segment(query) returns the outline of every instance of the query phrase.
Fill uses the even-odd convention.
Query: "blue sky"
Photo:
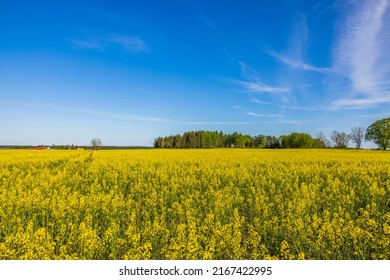
[[[321,131],[327,136],[334,130],[349,132],[355,126],[366,127],[378,119],[390,116],[390,0],[282,1],[221,1],[176,0],[160,1],[136,0],[128,1],[0,1],[0,145],[13,144],[65,144],[88,145],[92,138],[100,137],[105,145],[152,145],[154,137],[180,133],[192,130],[221,130],[227,133],[236,131],[252,135],[262,134],[279,136],[297,131],[315,135]]]

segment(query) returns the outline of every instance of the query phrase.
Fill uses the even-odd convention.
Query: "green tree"
[[[318,139],[314,139],[308,134],[295,132],[291,134],[286,136],[281,136],[280,138],[282,147],[285,148],[324,148],[325,144],[321,139],[317,138]]]
[[[366,131],[365,138],[366,141],[371,141],[378,145],[381,149],[385,150],[389,147],[390,143],[390,118],[383,118],[385,119],[378,120],[369,126]]]
[[[252,137],[252,142],[253,147],[262,147],[262,137],[263,136],[260,135]]]
[[[314,143],[314,139],[309,135],[305,133],[301,133],[295,132],[287,136],[282,136],[281,139],[281,144],[283,148],[312,148]]]
[[[245,145],[245,136],[244,136],[240,133],[234,132],[232,136],[233,140],[233,145],[236,147],[244,147]]]
[[[157,137],[154,141],[154,147],[157,148],[164,148],[164,141],[163,137]]]
[[[182,148],[182,136],[179,134],[178,134],[174,136],[174,148]]]
[[[266,136],[267,148],[274,148],[272,149],[279,148],[280,146],[280,142],[278,138],[274,136]]]

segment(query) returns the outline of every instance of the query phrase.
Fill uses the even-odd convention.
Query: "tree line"
[[[282,136],[278,137],[269,135],[262,135],[252,136],[243,134],[236,132],[226,134],[221,131],[207,131],[202,130],[198,131],[191,131],[180,134],[163,137],[159,137],[154,140],[154,148],[234,148],[311,148],[325,148],[326,144],[320,138],[312,138],[309,134],[296,132],[286,136]]]
[[[375,122],[366,129],[362,127],[354,127],[350,133],[337,131],[333,131],[328,139],[322,131],[313,138],[310,134],[296,132],[278,137],[267,135],[261,135],[253,136],[242,134],[237,132],[226,134],[221,131],[208,131],[202,130],[185,132],[181,134],[172,135],[164,137],[157,137],[154,141],[154,148],[174,148],[178,149],[185,148],[225,148],[230,147],[245,148],[328,148],[332,147],[337,148],[348,148],[350,140],[354,144],[355,148],[360,149],[363,141],[372,141],[385,151],[390,144],[390,118],[386,118]]]
[[[281,146],[278,138],[274,136],[261,135],[255,136],[246,135],[236,132],[230,134],[226,134],[221,131],[208,131],[201,130],[197,131],[184,132],[183,134],[172,135],[164,137],[159,137],[154,140],[154,148],[206,148],[241,147],[277,148]]]

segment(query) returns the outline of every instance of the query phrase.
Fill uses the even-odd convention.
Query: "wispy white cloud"
[[[280,93],[289,92],[289,89],[284,87],[276,87],[267,85],[259,81],[247,82],[249,81],[236,81],[236,83],[242,86],[246,92],[257,93]]]
[[[301,120],[290,119],[288,120],[282,120],[278,122],[275,123],[284,124],[299,125],[301,125],[305,123],[310,123],[313,121]]]
[[[285,56],[279,54],[272,50],[268,50],[267,52],[270,56],[274,58],[280,62],[292,68],[303,70],[316,72],[321,73],[328,73],[333,70],[329,69],[331,68],[313,66],[309,64],[303,62],[299,60],[294,60]]]
[[[121,47],[127,51],[134,53],[147,53],[151,50],[146,43],[141,39],[139,37],[123,35],[119,34],[113,34],[115,35],[105,36],[106,37],[101,36],[99,37],[95,36],[91,38],[85,39],[73,39],[67,41],[74,47],[80,49],[106,51],[110,46],[114,46],[116,45]]]
[[[118,44],[128,51],[129,51],[133,53],[147,53],[149,52],[149,48],[144,41],[137,37],[133,36],[120,35],[116,34],[109,37],[108,42],[114,43]]]
[[[103,43],[99,41],[94,39],[88,40],[72,39],[74,40],[69,40],[69,42],[74,48],[90,50],[97,50],[101,51],[105,48]]]
[[[321,3],[321,2],[316,4],[311,12],[312,13],[317,17],[318,17],[328,12],[330,8],[330,6],[327,2]]]
[[[70,108],[70,109],[80,113],[98,115],[110,118],[125,120],[134,121],[146,122],[159,123],[173,124],[180,125],[224,125],[229,126],[244,125],[267,124],[294,124],[298,125],[302,124],[307,121],[299,120],[283,120],[269,121],[253,122],[231,121],[193,121],[177,120],[158,117],[153,117],[141,115],[134,115],[117,113],[104,111],[100,111],[78,108]]]
[[[344,25],[341,25],[339,29],[338,40],[334,48],[333,54],[334,60],[334,68],[340,73],[344,73],[351,84],[351,90],[345,95],[340,96],[329,105],[334,109],[351,108],[360,109],[374,107],[384,103],[390,103],[390,85],[389,81],[390,71],[390,54],[389,50],[390,42],[390,27],[389,0],[367,0],[365,1],[356,1],[352,6]]]
[[[307,121],[299,120],[287,120],[265,121],[258,122],[226,121],[193,121],[177,120],[158,117],[154,117],[139,115],[124,114],[112,112],[105,111],[93,110],[81,108],[73,108],[71,107],[67,109],[80,113],[84,114],[88,114],[99,115],[105,117],[126,120],[146,122],[159,123],[163,123],[181,125],[225,125],[229,126],[242,125],[267,124],[301,124]],[[282,118],[286,116],[282,115],[275,115],[272,114],[268,115],[262,115],[265,117],[277,117]],[[261,115],[254,115],[255,113],[250,114],[250,111],[248,115],[259,117]]]
[[[255,98],[251,98],[250,101],[250,102],[259,104],[268,105],[274,106],[281,109],[299,110],[310,111],[322,111],[325,109],[321,109],[312,107],[313,108],[308,107],[292,106],[286,106],[270,102],[264,102],[259,100]]]
[[[289,89],[285,87],[271,86],[262,82],[257,73],[249,66],[245,63],[241,61],[238,61],[239,65],[240,65],[241,75],[245,80],[233,80],[235,84],[240,85],[238,86],[242,87],[245,92],[254,93],[284,93],[289,92]]]
[[[329,68],[325,67],[320,67],[309,64],[303,61],[304,54],[307,47],[307,43],[310,37],[309,27],[307,21],[307,15],[301,14],[296,17],[294,24],[292,24],[292,33],[288,49],[285,53],[288,54],[281,54],[270,48],[265,48],[264,52],[282,64],[295,69],[306,71],[311,71],[321,73],[327,73],[333,70]]]
[[[216,25],[209,17],[204,14],[198,14],[196,15],[199,20],[206,26],[215,32],[216,31],[218,31],[218,29]]]
[[[264,121],[218,121],[208,120],[204,121],[190,120],[189,121],[172,119],[160,117],[122,113],[94,109],[83,107],[77,107],[40,102],[30,102],[23,100],[0,99],[0,105],[2,104],[10,106],[16,106],[20,108],[31,108],[36,110],[40,110],[40,112],[50,112],[72,114],[76,114],[93,116],[97,118],[104,118],[128,121],[168,124],[185,125],[224,125],[228,126],[247,125],[270,124],[301,124],[308,121],[298,120],[286,120]]]
[[[316,84],[300,84],[302,85],[299,85],[296,87],[301,89],[304,88],[310,88],[316,86]]]
[[[261,117],[278,118],[283,118],[287,116],[280,114],[260,114],[253,112],[247,112],[244,114],[256,117]]]
[[[367,109],[377,107],[378,104],[390,104],[390,91],[387,95],[377,96],[372,96],[364,98],[339,99],[332,102],[329,107],[331,110],[344,109]]]

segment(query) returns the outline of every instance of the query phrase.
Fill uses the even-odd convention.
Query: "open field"
[[[378,151],[326,150],[266,150],[244,149],[210,149],[206,150],[155,150],[95,151],[91,156],[91,151],[25,151],[8,150],[0,151],[0,259],[390,259],[390,153]]]

